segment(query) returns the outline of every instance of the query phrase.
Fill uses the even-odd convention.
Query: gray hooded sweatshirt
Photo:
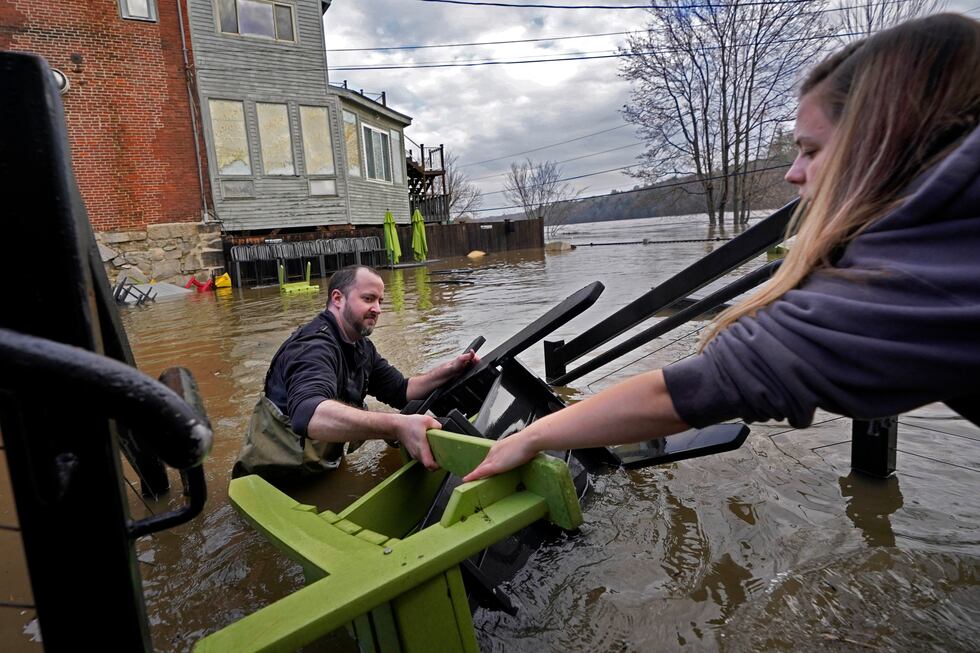
[[[692,426],[701,427],[732,418],[754,421],[786,418],[795,428],[810,425],[816,408],[863,419],[897,414],[934,401],[951,401],[980,392],[980,130],[976,130],[950,155],[916,182],[914,190],[901,206],[880,219],[847,246],[834,269],[812,273],[805,282],[750,318],[743,318],[715,338],[701,354],[664,368],[666,384],[679,416]]]

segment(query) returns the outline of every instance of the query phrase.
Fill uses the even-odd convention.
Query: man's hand
[[[411,456],[425,466],[428,470],[433,471],[439,469],[439,465],[435,461],[430,449],[426,435],[426,430],[441,428],[441,424],[435,419],[426,415],[391,415],[395,420],[395,436],[402,444]]]
[[[466,352],[458,356],[446,364],[448,368],[447,376],[447,380],[456,377],[460,375],[472,366],[477,365],[480,361],[480,357],[471,349]]]
[[[408,380],[407,397],[410,400],[423,399],[438,387],[459,376],[471,367],[480,362],[480,357],[472,349],[444,363],[421,375],[413,377]]]

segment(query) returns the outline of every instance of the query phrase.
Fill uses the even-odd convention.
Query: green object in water
[[[769,262],[780,259],[784,258],[788,252],[788,248],[782,245],[777,245],[767,250],[767,262]]]
[[[308,586],[201,640],[194,649],[199,652],[294,651],[350,623],[362,651],[402,651],[479,652],[472,620],[458,565],[479,551],[544,517],[566,530],[578,527],[583,519],[568,469],[561,460],[542,455],[506,474],[461,485],[455,489],[439,522],[414,533],[448,472],[462,476],[479,464],[493,443],[489,440],[431,429],[428,436],[433,455],[443,469],[429,473],[417,461],[410,462],[339,514],[298,503],[255,475],[232,480],[228,496],[235,507],[280,550],[303,566]]]
[[[390,209],[385,215],[383,228],[384,234],[385,245],[387,252],[389,265],[394,265],[399,263],[402,254],[397,232],[397,227]]]
[[[424,219],[420,211],[416,209],[411,217],[412,231],[412,247],[415,261],[423,261],[427,260],[428,248],[425,228]]]
[[[319,286],[310,284],[311,276],[311,262],[308,261],[306,266],[305,281],[289,283],[285,283],[285,270],[282,264],[279,265],[279,285],[281,293],[287,294],[309,292],[314,293],[320,290]]]

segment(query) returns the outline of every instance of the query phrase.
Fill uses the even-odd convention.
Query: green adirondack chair
[[[280,292],[284,294],[305,293],[315,293],[320,291],[319,286],[311,284],[311,262],[308,261],[306,265],[305,277],[305,281],[286,283],[285,278],[285,267],[280,263],[278,270]]]
[[[578,528],[583,518],[569,471],[564,462],[541,454],[524,466],[496,477],[461,485],[455,489],[439,522],[417,531],[446,474],[465,475],[484,458],[493,441],[431,429],[428,436],[433,455],[443,469],[432,473],[413,460],[339,514],[300,504],[255,475],[232,480],[228,494],[234,506],[279,549],[303,566],[308,586],[199,641],[195,652],[251,652],[294,651],[346,625],[355,633],[361,651],[467,653],[479,651],[459,566],[465,559],[542,518],[566,529]]]

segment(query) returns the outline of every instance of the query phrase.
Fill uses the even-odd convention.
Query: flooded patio
[[[651,651],[916,650],[973,651],[980,636],[980,502],[976,491],[980,460],[980,431],[942,406],[930,406],[900,417],[898,473],[885,481],[850,472],[850,420],[819,412],[811,429],[795,430],[782,423],[757,424],[739,451],[636,471],[613,470],[593,476],[581,530],[546,542],[504,589],[520,609],[516,616],[479,609],[474,617],[482,651]],[[196,377],[215,432],[214,449],[206,464],[209,498],[204,514],[187,525],[140,540],[138,547],[154,646],[161,651],[187,651],[198,639],[303,586],[302,571],[252,530],[227,503],[228,477],[271,356],[291,332],[323,308],[326,293],[285,296],[273,288],[231,289],[121,310],[140,370],[154,376],[173,364],[189,368]],[[474,260],[450,259],[428,267],[383,271],[387,293],[379,325],[372,338],[381,353],[405,373],[418,373],[458,352],[477,335],[486,336],[488,351],[571,293],[597,279],[607,288],[595,306],[548,338],[571,338],[717,246],[702,216],[690,216],[570,226],[563,239],[578,243],[650,240],[659,244],[585,247],[565,252],[524,251]],[[344,507],[399,466],[398,454],[376,441],[355,452],[328,479],[297,491],[299,498],[324,510]],[[636,373],[662,366],[693,353],[702,322],[693,322],[559,390],[566,400],[575,401]],[[31,610],[4,609],[2,633],[5,651],[40,650],[31,638]],[[538,344],[519,357],[532,371],[544,376],[543,350]],[[131,491],[133,515],[166,510],[168,501],[146,503]],[[341,633],[323,644],[325,650],[356,650],[356,645]],[[764,262],[764,257],[736,271],[741,274]],[[5,516],[12,519],[6,482]]]

